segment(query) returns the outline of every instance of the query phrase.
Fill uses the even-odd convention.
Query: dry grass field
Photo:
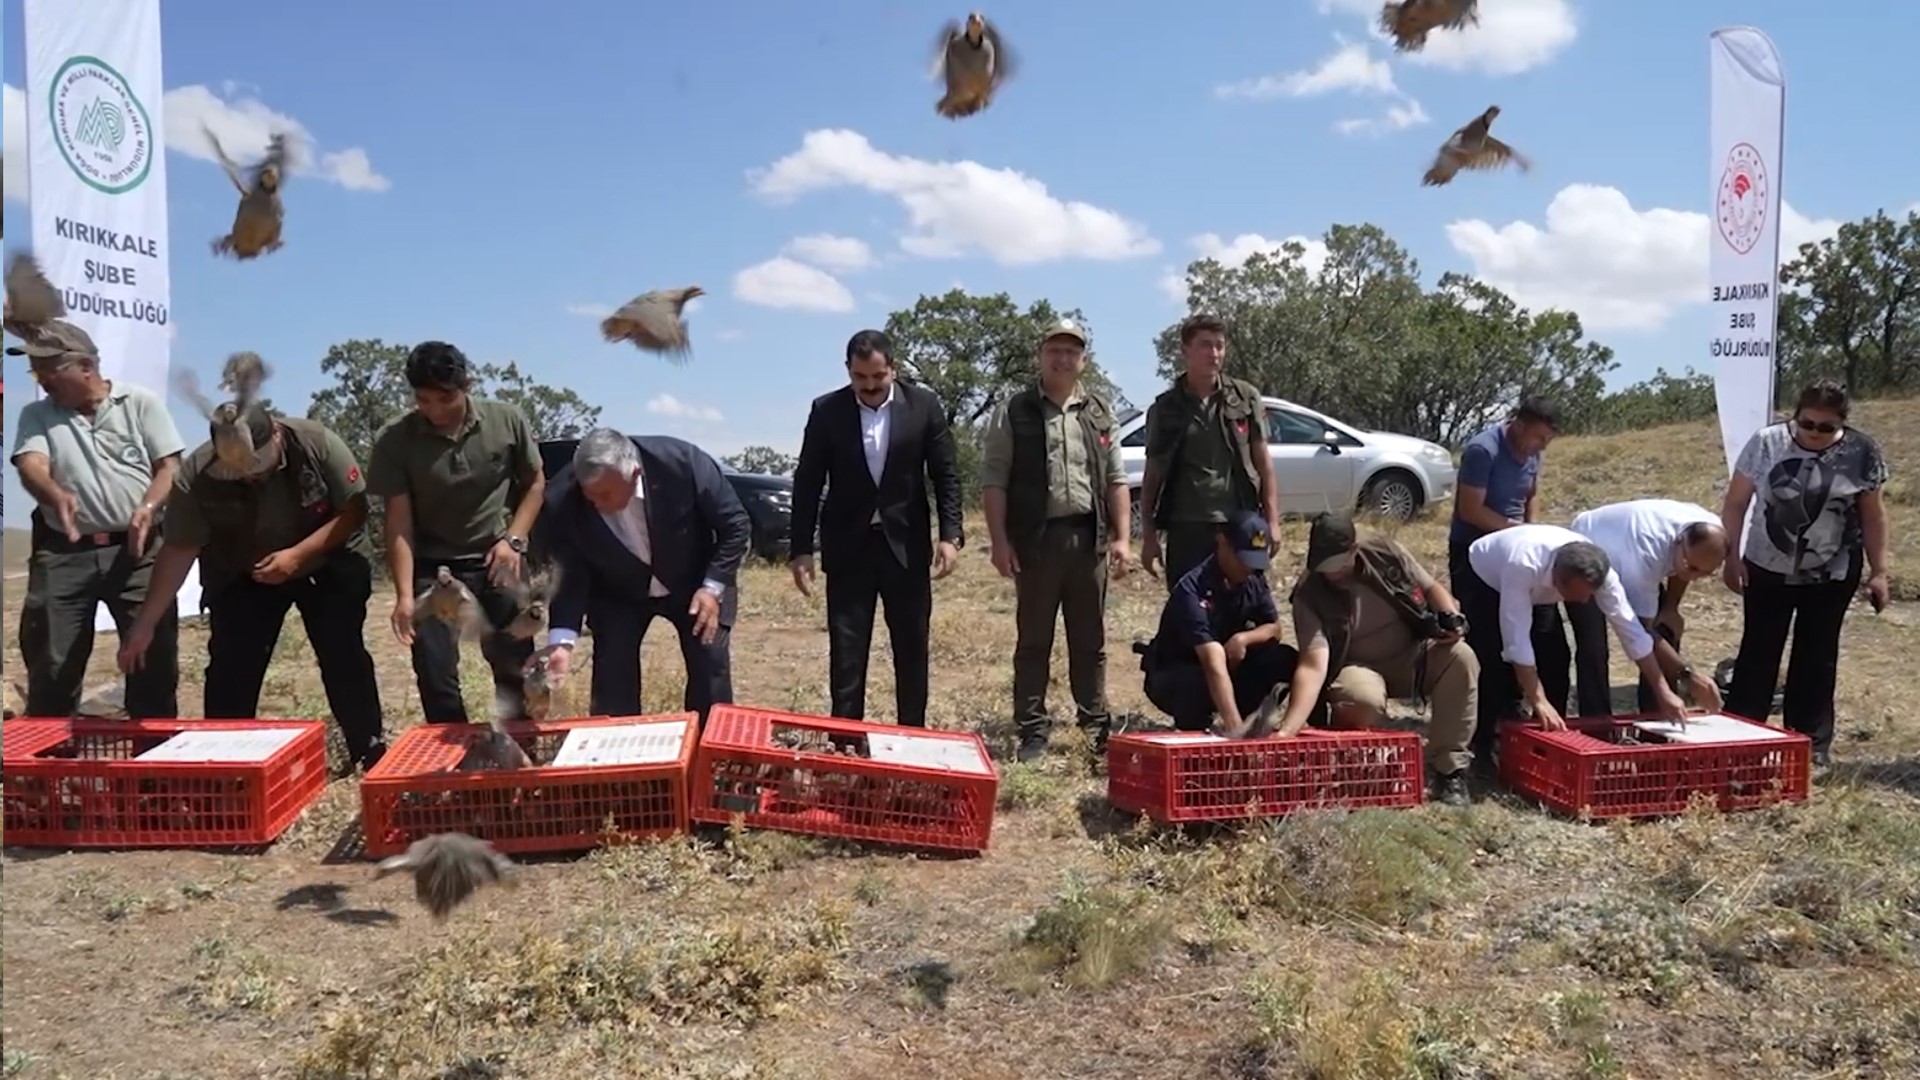
[[[1470,1078],[1896,1077],[1920,1072],[1920,632],[1920,403],[1864,406],[1857,421],[1885,442],[1894,466],[1896,606],[1879,618],[1857,603],[1845,632],[1837,767],[1805,807],[1614,826],[1562,821],[1499,794],[1468,808],[1316,814],[1198,837],[1151,829],[1109,813],[1072,725],[1036,767],[1004,765],[992,851],[977,859],[922,859],[757,832],[623,847],[529,864],[520,890],[485,892],[442,927],[428,920],[401,879],[372,884],[367,864],[324,861],[358,817],[354,780],[340,780],[269,854],[6,852],[4,867],[4,1076],[85,1080],[236,1077],[580,1078],[585,1077],[1016,1080],[1057,1077]],[[1012,587],[992,574],[977,522],[959,574],[936,585],[934,725],[981,732],[1008,758]],[[1563,440],[1550,451],[1543,481],[1547,520],[1563,522],[1583,506],[1652,493],[1715,502],[1724,471],[1715,429],[1703,424],[1618,437]],[[757,565],[746,575],[734,653],[739,700],[808,712],[826,709],[824,611],[796,594],[782,569]],[[1110,680],[1116,709],[1147,710],[1129,640],[1152,626],[1163,587],[1139,577],[1115,587],[1110,618]],[[284,633],[262,706],[270,716],[324,717],[326,706],[296,615]],[[384,599],[367,622],[393,730],[419,721],[410,670],[385,628]],[[1736,601],[1715,583],[1688,600],[1693,657],[1730,656],[1738,632]],[[676,710],[682,674],[665,626],[647,644],[647,707]],[[1400,536],[1443,573],[1444,531],[1437,518],[1408,525]],[[203,629],[185,631],[182,708],[198,708]],[[876,720],[891,717],[890,662],[878,633],[871,693]],[[7,581],[5,617],[9,668],[22,581]],[[486,698],[476,653],[465,670],[475,715]],[[1070,717],[1062,655],[1056,666],[1054,712]],[[96,645],[95,676],[110,670],[110,635]],[[1293,524],[1284,536],[1296,566],[1306,530]]]

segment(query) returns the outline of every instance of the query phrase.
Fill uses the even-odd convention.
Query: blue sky
[[[1113,0],[990,9],[1025,63],[990,111],[957,124],[934,115],[927,73],[935,30],[960,8],[873,0],[669,4],[576,0],[539,6],[495,0],[281,4],[170,0],[164,6],[175,363],[212,380],[227,352],[257,349],[278,369],[268,391],[284,407],[304,407],[328,344],[353,337],[452,340],[478,361],[515,361],[541,379],[577,388],[616,427],[683,434],[722,454],[754,442],[796,448],[810,397],[841,383],[844,340],[922,293],[961,287],[1083,308],[1101,361],[1136,400],[1154,390],[1152,336],[1184,311],[1167,279],[1201,253],[1232,257],[1340,222],[1375,221],[1418,256],[1428,283],[1448,269],[1478,271],[1534,306],[1572,306],[1620,357],[1619,383],[1690,363],[1703,366],[1707,188],[1707,33],[1721,24],[1756,24],[1775,38],[1788,74],[1785,243],[1881,208],[1898,212],[1920,201],[1920,139],[1889,139],[1914,85],[1912,61],[1883,4],[1810,4],[1794,0],[1483,0],[1480,29],[1434,42],[1418,61],[1389,53],[1370,32],[1371,0],[1212,0],[1202,8]],[[310,134],[319,170],[289,183],[286,248],[248,265],[214,261],[205,243],[228,228],[235,197],[191,133],[205,117],[237,157],[257,154],[273,114]],[[599,339],[596,316],[645,289],[698,283],[711,293],[691,310],[696,359],[683,369]],[[1533,172],[1465,175],[1445,189],[1421,189],[1417,179],[1449,132],[1495,102],[1504,109],[1495,131],[1535,160]],[[5,0],[6,233],[28,242],[18,0]],[[19,360],[10,359],[7,429],[30,394]],[[23,524],[29,506],[8,469],[8,525]],[[189,442],[204,436],[196,414],[174,402]]]

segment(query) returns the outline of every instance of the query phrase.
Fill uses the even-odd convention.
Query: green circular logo
[[[105,194],[116,195],[133,190],[146,180],[157,148],[154,129],[148,114],[119,71],[94,56],[75,56],[64,62],[53,77],[49,88],[49,117],[55,141],[68,165],[85,184]]]

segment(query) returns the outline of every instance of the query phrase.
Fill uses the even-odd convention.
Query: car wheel
[[[1391,470],[1381,474],[1370,481],[1360,501],[1359,511],[1393,521],[1407,521],[1420,507],[1422,500],[1417,480],[1403,471]]]

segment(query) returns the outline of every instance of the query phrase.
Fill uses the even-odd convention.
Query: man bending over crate
[[[1390,698],[1429,698],[1433,708],[1425,746],[1436,798],[1451,805],[1467,805],[1469,798],[1466,780],[1476,719],[1479,661],[1462,639],[1466,621],[1454,597],[1401,544],[1385,536],[1360,537],[1349,513],[1323,513],[1312,523],[1305,572],[1289,599],[1300,654],[1290,688],[1290,701],[1274,734],[1288,737],[1330,712],[1342,713],[1338,727],[1373,727],[1383,716]]]
[[[1272,539],[1267,519],[1259,512],[1241,509],[1216,528],[1214,552],[1174,583],[1153,640],[1134,646],[1141,655],[1148,700],[1170,716],[1180,731],[1206,731],[1217,715],[1221,733],[1236,739],[1248,735],[1251,715],[1274,690],[1291,679],[1297,659],[1296,649],[1282,642],[1278,610],[1266,576]]]
[[[1684,720],[1687,707],[1666,682],[1650,633],[1635,618],[1618,575],[1604,550],[1567,528],[1545,524],[1524,524],[1489,534],[1473,542],[1467,555],[1474,588],[1466,591],[1467,640],[1498,693],[1492,715],[1503,718],[1525,708],[1549,731],[1567,727],[1557,705],[1550,699],[1534,660],[1532,633],[1535,604],[1595,602],[1641,672],[1653,685],[1655,713],[1665,719]],[[1479,723],[1473,736],[1476,760],[1491,763],[1495,724]],[[1485,681],[1480,692],[1489,693]]]

